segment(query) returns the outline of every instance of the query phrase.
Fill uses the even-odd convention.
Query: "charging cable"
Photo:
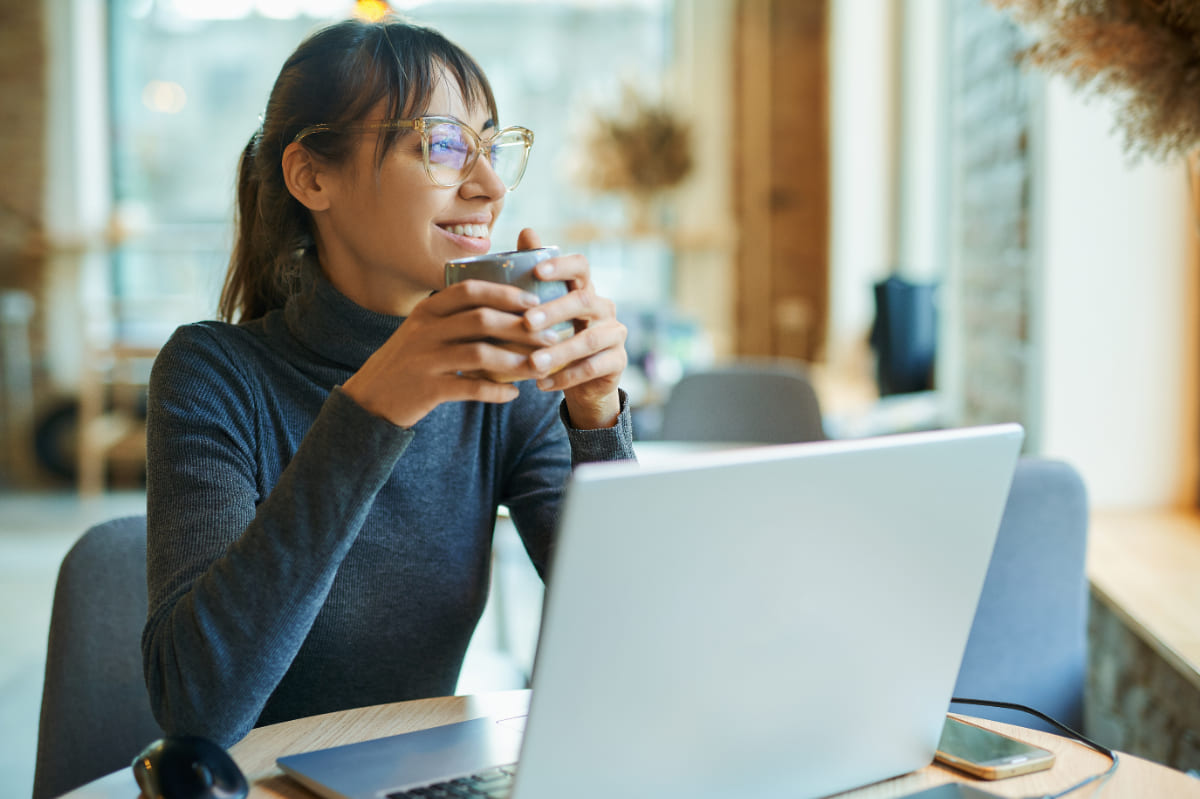
[[[1095,782],[1102,784],[1110,778],[1118,768],[1119,760],[1115,752],[1065,725],[1041,711],[1015,703],[999,701],[952,697],[950,703],[982,706],[1019,711],[1032,715],[1050,724],[1071,738],[1106,756],[1112,761],[1110,767],[1105,771],[1090,777],[1058,793],[1039,796],[1031,799],[1058,799]]]

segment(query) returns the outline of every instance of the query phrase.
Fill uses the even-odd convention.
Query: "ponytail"
[[[288,192],[283,182],[281,165],[262,159],[260,152],[263,137],[261,129],[251,137],[239,160],[237,175],[237,193],[234,246],[218,306],[219,318],[225,321],[248,322],[284,305],[297,270],[301,252],[311,245],[310,221],[306,211]]]

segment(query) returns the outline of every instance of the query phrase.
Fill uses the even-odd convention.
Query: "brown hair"
[[[218,308],[221,320],[247,322],[283,305],[294,289],[300,258],[314,247],[311,215],[287,190],[282,169],[282,152],[301,129],[314,124],[338,124],[361,119],[380,102],[386,101],[388,118],[425,113],[442,68],[453,75],[465,98],[485,103],[495,120],[498,116],[492,91],[481,68],[466,52],[432,29],[397,21],[371,23],[349,20],[321,29],[301,43],[282,68],[271,92],[260,129],[253,134],[239,159],[234,245]],[[350,154],[350,138],[334,132],[307,137],[303,145],[323,160],[338,164]],[[377,165],[398,137],[408,134],[403,131],[382,136],[377,153]]]

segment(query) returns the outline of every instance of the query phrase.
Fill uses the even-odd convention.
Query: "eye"
[[[466,138],[464,131],[457,125],[447,123],[437,125],[429,133],[429,151],[431,161],[451,165],[460,166],[465,163],[469,154],[471,147]]]

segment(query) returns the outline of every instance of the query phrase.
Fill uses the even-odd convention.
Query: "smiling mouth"
[[[488,226],[481,224],[454,224],[452,225],[438,225],[443,229],[455,235],[481,239],[486,239],[489,235]]]

